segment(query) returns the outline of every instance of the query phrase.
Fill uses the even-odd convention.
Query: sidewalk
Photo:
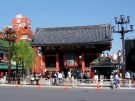
[[[0,84],[0,87],[12,87],[19,88],[23,87],[36,88],[65,88],[65,86],[51,86],[37,85],[20,85],[6,84]],[[67,88],[72,89],[72,88],[76,88],[89,89],[97,89],[97,87],[95,86],[92,87],[88,86],[90,87],[84,86],[67,86]],[[135,87],[119,87],[121,88],[116,88],[117,90],[120,89],[135,90]],[[110,87],[100,87],[100,89],[111,89]],[[112,89],[112,90],[113,90],[114,89]]]
[[[31,87],[46,88],[67,88],[65,87],[72,88],[80,88],[95,89],[99,88],[102,89],[113,89],[111,88],[112,82],[112,81],[103,80],[99,82],[95,81],[95,82],[90,80],[86,80],[80,79],[81,80],[68,81],[67,83],[67,80],[60,82],[60,81],[55,84],[57,85],[53,85],[52,79],[39,79],[41,80],[37,83],[38,82],[33,83],[35,82],[32,83],[29,79],[27,80],[24,79],[19,82],[22,84],[14,84],[14,83],[18,83],[16,82],[12,82],[13,84],[6,84],[8,83],[6,82],[1,82],[0,86],[13,87],[17,87],[15,88],[22,87]],[[135,84],[130,82],[130,83],[127,84],[126,82],[124,86],[121,82],[120,85],[121,87],[117,89],[135,89]],[[36,85],[37,84],[39,85]]]

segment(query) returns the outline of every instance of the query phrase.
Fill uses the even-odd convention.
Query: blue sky
[[[114,17],[119,17],[121,14],[127,16],[131,16],[131,24],[135,25],[135,0],[0,0],[0,26],[0,30],[5,27],[4,26],[10,25],[13,18],[15,18],[16,14],[20,13],[32,20],[32,26],[33,32],[35,31],[36,27],[56,27],[73,26],[77,26],[94,25],[108,23],[115,25],[114,22]],[[117,53],[117,51],[121,49],[121,44],[120,35],[116,34],[113,34],[113,41],[112,48],[110,52],[110,54]],[[134,37],[135,39],[135,32],[131,32],[126,35],[126,37]]]

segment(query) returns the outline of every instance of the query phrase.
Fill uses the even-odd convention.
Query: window
[[[27,39],[29,37],[27,36],[29,35],[25,34],[23,35],[22,35],[21,39]]]
[[[21,22],[20,19],[17,19],[17,23],[20,23]]]

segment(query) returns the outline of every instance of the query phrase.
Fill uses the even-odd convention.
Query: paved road
[[[102,89],[101,91],[97,91],[94,89],[76,88],[71,88],[66,90],[62,88],[32,88],[24,87],[19,88],[11,87],[0,87],[0,101],[135,101],[135,90],[125,90],[121,89],[121,90]]]

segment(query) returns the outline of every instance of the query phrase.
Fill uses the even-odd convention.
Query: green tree
[[[34,62],[36,55],[33,49],[29,44],[29,43],[22,40],[21,40],[17,42],[13,45],[12,46],[11,59],[16,62],[16,66],[18,69],[18,64],[20,67],[20,65],[24,68],[21,68],[27,71],[30,70],[30,69],[34,63]]]

